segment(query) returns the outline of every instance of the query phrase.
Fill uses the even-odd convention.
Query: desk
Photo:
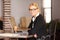
[[[28,35],[17,33],[0,33],[0,39],[1,37],[4,38],[25,38],[27,40],[27,38],[34,37],[32,35]]]
[[[2,38],[6,37],[13,38],[29,38],[34,36],[31,35],[25,35],[24,33],[24,35],[17,33],[0,33],[0,37],[4,37]]]

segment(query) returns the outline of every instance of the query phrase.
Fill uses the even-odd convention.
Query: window
[[[44,15],[46,23],[49,23],[51,20],[51,0],[43,0],[43,3]]]

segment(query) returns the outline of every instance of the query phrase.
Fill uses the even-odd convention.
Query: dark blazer
[[[41,15],[37,16],[34,22],[34,28],[32,28],[32,25],[33,21],[31,19],[31,22],[29,26],[29,28],[30,28],[32,29],[28,31],[29,35],[32,35],[37,34],[38,36],[39,37],[44,36],[46,33],[46,24],[44,19],[42,15],[40,14]]]
[[[0,20],[0,30],[3,30],[3,21]]]

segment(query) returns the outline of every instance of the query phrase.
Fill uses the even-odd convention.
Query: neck
[[[40,13],[37,13],[34,17],[37,18],[35,17],[39,16]]]

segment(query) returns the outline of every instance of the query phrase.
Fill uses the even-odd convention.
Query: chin
[[[34,16],[34,14],[30,14],[33,16]]]
[[[33,14],[32,16],[34,16]]]

